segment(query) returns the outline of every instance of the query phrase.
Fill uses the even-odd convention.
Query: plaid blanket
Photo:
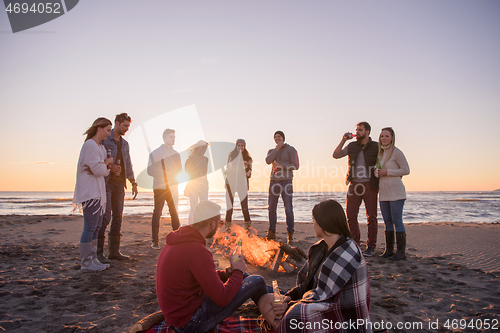
[[[208,333],[246,333],[263,332],[260,327],[258,319],[256,318],[237,316],[233,316],[227,318],[218,325],[212,330]],[[155,326],[144,332],[149,333],[175,333],[175,330],[167,323],[164,321],[159,324]],[[269,333],[274,333],[274,329],[270,331],[263,331]]]
[[[352,239],[348,239],[345,243],[335,249],[319,268],[318,287],[305,293],[299,301],[289,308],[276,332],[345,332],[350,329],[357,329],[361,332],[371,332],[371,328],[363,325],[358,325],[358,320],[369,321],[369,311],[370,293],[369,278],[366,263],[360,249]]]

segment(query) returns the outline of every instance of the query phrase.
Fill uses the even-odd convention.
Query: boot
[[[232,224],[230,220],[229,223],[227,220],[225,223],[225,229],[226,233],[231,233],[231,228]]]
[[[92,242],[88,243],[80,243],[80,255],[81,267],[81,271],[86,272],[90,272],[101,271],[105,269],[106,267],[96,265],[93,261],[93,246]]]
[[[97,258],[100,263],[105,264],[109,264],[111,261],[103,255],[103,250],[105,239],[104,237],[100,238],[97,239]]]
[[[394,231],[385,231],[385,250],[381,257],[386,258],[393,256],[395,254],[394,251]]]
[[[267,240],[275,240],[276,236],[276,231],[274,230],[269,229],[266,237]]]
[[[108,264],[104,264],[99,261],[97,257],[97,246],[98,240],[96,239],[94,240],[92,240],[92,255],[93,263],[97,266],[102,267],[102,271],[103,270],[107,268],[111,266]]]
[[[125,256],[121,254],[119,250],[120,246],[120,241],[121,235],[116,236],[112,236],[108,234],[108,241],[109,251],[108,258],[110,259],[123,260],[127,260],[130,258],[127,256]]]
[[[253,221],[245,221],[245,228],[248,234],[249,232],[250,234],[250,230],[252,222]]]
[[[393,261],[400,261],[398,260],[406,259],[405,251],[406,247],[406,233],[404,232],[396,232],[396,239],[397,249],[396,254],[390,257],[389,259]]]
[[[293,242],[293,236],[294,232],[292,231],[288,231],[287,234],[287,244],[292,244]]]

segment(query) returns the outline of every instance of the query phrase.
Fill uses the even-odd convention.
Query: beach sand
[[[0,216],[0,301],[0,330],[20,332],[127,332],[136,321],[159,310],[155,292],[155,269],[159,251],[150,248],[150,217],[126,216],[123,223],[121,252],[132,257],[129,261],[113,261],[110,268],[102,272],[80,273],[78,244],[83,226],[83,216]],[[477,325],[496,324],[496,330],[486,330],[496,332],[500,329],[500,249],[498,242],[500,231],[500,224],[432,223],[406,224],[408,238],[407,259],[396,263],[380,257],[366,258],[371,278],[371,297],[370,316],[375,329],[394,327],[388,332],[478,332]],[[265,267],[249,266],[249,273],[262,275],[269,284],[275,279],[284,290],[294,286],[296,274],[276,273]],[[295,244],[306,252],[311,245],[317,241],[311,224],[296,223]],[[266,235],[268,223],[254,221],[253,226],[261,238]],[[379,227],[377,255],[382,254],[384,245],[382,223]],[[160,230],[164,245],[164,237],[171,229],[167,218],[163,218]],[[278,223],[277,238],[285,241],[287,227],[282,223]],[[226,259],[217,254],[213,256],[223,267]],[[366,225],[362,225],[362,240],[366,240]],[[465,318],[468,328],[460,330]],[[403,325],[403,329],[396,329],[396,325]],[[446,323],[456,326],[445,327]]]

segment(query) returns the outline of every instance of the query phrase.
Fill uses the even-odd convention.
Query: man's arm
[[[208,250],[198,252],[191,262],[190,269],[194,277],[210,299],[216,304],[222,307],[226,306],[234,297],[241,286],[243,279],[243,272],[238,269],[233,271],[228,280],[224,283],[222,282],[218,273],[216,270],[213,259]]]
[[[334,157],[332,158],[338,159],[343,157],[347,155],[348,151],[347,146],[344,150],[343,147],[347,140],[349,140],[348,133],[345,133],[342,138],[339,144],[335,149],[332,156]]]
[[[275,149],[270,149],[268,152],[268,153],[265,160],[267,164],[270,164],[274,162],[278,151]]]

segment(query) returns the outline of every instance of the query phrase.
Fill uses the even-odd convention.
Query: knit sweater
[[[96,143],[93,139],[89,139],[82,146],[78,162],[77,169],[76,182],[73,200],[75,207],[74,211],[81,209],[81,204],[90,200],[100,200],[100,204],[101,208],[105,207],[106,201],[106,193],[104,177],[109,174],[109,170],[104,163],[106,156],[106,149],[101,145]],[[92,174],[89,174],[86,168],[89,167]]]
[[[402,151],[394,146],[394,150],[390,158],[382,167],[383,169],[387,169],[387,176],[380,177],[379,188],[380,189],[379,196],[379,201],[394,201],[404,199],[406,199],[406,194],[405,187],[402,181],[402,176],[410,174],[410,169],[407,161]]]

